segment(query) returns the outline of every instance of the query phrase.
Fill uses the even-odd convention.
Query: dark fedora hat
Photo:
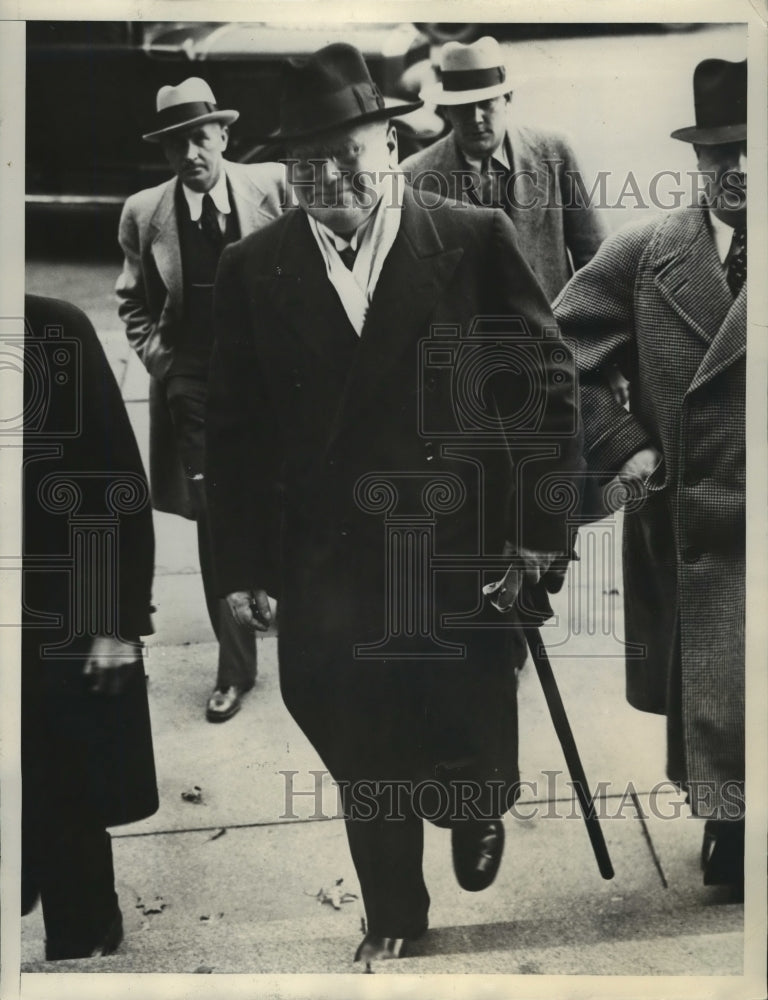
[[[684,141],[704,145],[715,145],[747,140],[747,61],[733,62],[720,59],[708,59],[698,64],[694,72],[693,85],[696,125],[674,130],[670,137]]]
[[[422,101],[387,103],[374,83],[360,51],[348,43],[334,43],[318,51],[304,61],[289,60],[284,67],[281,90],[280,113],[280,127],[267,138],[289,140],[309,137],[340,127],[387,119],[394,116],[406,114],[424,106]]]

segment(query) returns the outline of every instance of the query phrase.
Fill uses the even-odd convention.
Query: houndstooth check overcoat
[[[605,241],[595,258],[574,276],[553,307],[565,338],[575,342],[581,383],[586,455],[590,469],[614,474],[633,453],[651,443],[663,453],[663,462],[650,478],[647,495],[635,512],[626,511],[623,542],[626,641],[644,645],[644,655],[627,658],[627,696],[633,707],[668,715],[668,776],[688,789],[696,814],[734,816],[743,806],[744,747],[745,487],[746,285],[734,300],[717,254],[706,209],[697,205],[675,211],[662,219],[629,226]],[[631,382],[629,413],[616,401],[601,371],[612,362],[620,363]]]

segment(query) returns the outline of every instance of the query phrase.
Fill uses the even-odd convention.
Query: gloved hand
[[[261,588],[248,591],[241,591],[230,593],[226,599],[233,616],[240,625],[259,631],[266,631],[273,622],[276,611],[276,602]]]
[[[90,690],[95,694],[116,695],[122,692],[126,683],[137,663],[141,658],[141,644],[137,642],[127,642],[112,636],[95,636],[82,673],[91,679]]]
[[[567,555],[562,553],[540,552],[524,549],[516,549],[509,543],[505,543],[504,555],[515,559],[504,578],[483,587],[483,594],[496,595],[492,600],[493,605],[498,611],[507,612],[514,607],[521,622],[525,624],[540,624],[552,617],[554,613],[547,594],[559,592],[562,588],[570,561],[579,559],[574,551]],[[514,592],[514,597],[509,596]]]
[[[546,576],[552,565],[559,557],[558,553],[532,550],[521,547],[513,547],[508,541],[505,545],[503,555],[512,560],[506,573],[502,579],[483,586],[483,593],[492,597],[492,605],[503,613],[512,609],[524,584],[529,588],[533,588]]]

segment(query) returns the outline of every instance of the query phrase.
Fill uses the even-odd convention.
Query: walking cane
[[[534,588],[524,586],[516,606],[523,630],[544,694],[548,707],[582,811],[584,820],[601,876],[608,881],[614,877],[614,871],[596,811],[594,800],[589,793],[589,787],[569,722],[540,632],[539,625],[554,615],[547,591],[554,592],[562,586],[562,576],[546,574]]]

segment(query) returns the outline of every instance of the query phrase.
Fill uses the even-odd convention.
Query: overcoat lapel
[[[712,236],[709,231],[705,209],[697,206],[671,217],[659,233],[654,255],[655,281],[661,295],[691,330],[707,343],[711,344],[733,304],[733,297],[728,287]]]
[[[540,153],[532,147],[519,128],[509,123],[507,129],[507,135],[511,159],[512,172],[516,177],[515,187],[509,193],[514,197],[510,204],[508,214],[516,229],[521,246],[526,247],[526,256],[530,259],[535,259],[540,234],[542,230],[542,206],[549,203],[548,189],[549,175],[542,165]]]
[[[735,299],[701,364],[688,391],[690,393],[709,381],[731,364],[743,356],[746,351],[746,325],[747,287],[746,282]]]
[[[175,192],[176,180],[174,179],[164,185],[158,204],[150,222],[150,228],[155,232],[151,238],[151,251],[159,274],[167,291],[170,304],[180,309],[183,289],[181,254],[175,203]]]
[[[236,164],[227,164],[227,173],[240,225],[240,232],[243,237],[274,220],[274,214],[265,210],[264,204],[268,199],[268,194],[264,191],[248,177],[243,175]]]
[[[276,249],[274,273],[268,277],[276,309],[305,347],[327,366],[350,365],[329,438],[331,444],[344,427],[354,423],[357,416],[376,394],[383,376],[398,362],[403,351],[425,332],[429,315],[463,254],[462,248],[445,251],[428,212],[419,208],[406,188],[400,230],[382,270],[360,338],[352,327],[336,291],[328,278],[325,266],[303,211],[296,211],[283,229],[280,246]]]
[[[274,272],[269,278],[273,300],[280,315],[285,318],[294,334],[301,339],[302,345],[326,365],[335,366],[346,362],[350,340],[356,347],[357,335],[349,321],[335,288],[330,282],[322,256],[310,229],[305,213],[299,209],[291,214],[276,252]]]
[[[445,250],[428,211],[419,208],[406,187],[400,229],[386,261],[374,293],[331,434],[331,443],[346,426],[354,425],[359,414],[375,396],[384,376],[398,364],[404,351],[427,332],[430,314],[463,255],[462,248]]]
[[[431,172],[436,172],[442,176],[446,186],[439,189],[442,196],[447,193],[449,197],[467,204],[481,205],[480,186],[480,173],[469,168],[458,149],[454,134],[450,133],[444,140],[439,140],[442,144],[439,161],[431,168]],[[465,185],[463,178],[468,172],[472,179],[472,187]],[[429,205],[430,201],[425,201],[424,205]]]
[[[183,288],[182,266],[177,214],[175,200],[176,178],[165,184],[149,225],[153,233],[151,239],[151,251],[168,296],[171,305],[180,308]],[[271,222],[274,216],[264,209],[264,204],[268,197],[266,193],[238,170],[238,164],[229,164],[227,172],[240,226],[241,235],[245,235]]]
[[[704,206],[695,206],[670,218],[659,234],[655,253],[656,283],[663,297],[686,323],[708,346],[699,368],[687,392],[694,391],[744,354],[746,345],[744,332],[746,328],[746,284],[734,301],[710,231]]]
[[[537,247],[541,230],[542,210],[539,206],[548,204],[548,173],[543,170],[539,153],[529,142],[519,128],[508,121],[506,139],[512,172],[516,179],[509,193],[512,199],[505,210],[517,230],[521,245],[527,247],[527,256],[536,257],[532,249]],[[451,134],[445,148],[445,159],[441,169],[446,178],[460,178],[469,168],[457,148],[455,137]],[[462,201],[484,207],[480,193],[480,174],[470,169],[474,183],[472,188],[462,187]]]

